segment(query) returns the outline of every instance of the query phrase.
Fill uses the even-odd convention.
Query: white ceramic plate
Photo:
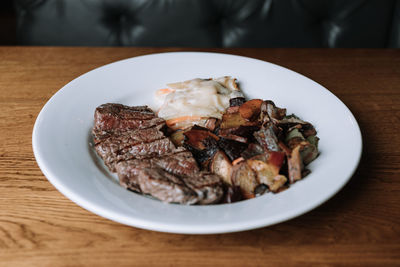
[[[100,67],[81,76],[70,82],[55,94],[42,109],[36,121],[33,132],[33,148],[36,159],[42,171],[49,181],[63,194],[82,207],[94,213],[117,222],[136,227],[165,232],[200,234],[234,232],[262,227],[278,223],[300,215],[320,205],[341,189],[354,173],[361,156],[362,144],[359,127],[354,117],[346,106],[335,96],[319,84],[297,73],[273,64],[249,58],[224,54],[183,52],[155,54],[131,58]],[[110,174],[99,161],[90,145],[94,111],[96,107],[103,103],[112,102],[130,105],[152,105],[155,90],[164,87],[167,83],[186,80],[198,77],[203,78],[224,76],[225,75],[236,77],[248,98],[260,98],[273,100],[277,106],[287,108],[288,113],[294,113],[315,125],[320,139],[320,156],[308,166],[313,172],[303,180],[296,183],[287,190],[278,194],[266,194],[257,198],[236,203],[206,206],[188,206],[164,203],[130,192],[119,186],[115,179],[115,175]]]

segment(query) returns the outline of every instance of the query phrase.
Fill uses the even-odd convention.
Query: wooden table
[[[0,47],[0,266],[157,266],[186,266],[207,265],[212,266],[337,265],[400,265],[400,50],[328,49],[244,49],[206,50],[242,55],[257,58],[278,64],[308,76],[331,90],[350,108],[360,125],[363,136],[364,151],[359,168],[344,189],[320,207],[302,216],[280,224],[257,230],[219,235],[184,235],[161,233],[138,229],[115,223],[84,210],[59,193],[46,179],[38,167],[32,152],[31,139],[32,129],[37,115],[44,104],[61,87],[79,75],[107,63],[134,56],[164,51],[179,51],[184,49],[127,48],[82,48]]]

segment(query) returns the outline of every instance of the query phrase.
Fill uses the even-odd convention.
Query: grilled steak
[[[170,139],[165,136],[162,130],[165,125],[165,121],[157,116],[146,106],[130,107],[119,104],[105,104],[98,107],[95,112],[95,123],[92,131],[96,151],[110,171],[117,172],[122,186],[131,190],[151,195],[165,202],[173,202],[185,204],[208,204],[218,202],[222,197],[224,192],[219,176],[212,174],[200,172],[196,161],[191,153],[182,148],[177,149]]]
[[[190,176],[194,174],[199,171],[198,165],[190,152],[186,151],[182,151],[171,155],[165,155],[160,157],[156,157],[143,159],[136,159],[132,160],[122,161],[116,164],[116,168],[118,175],[122,174],[130,179],[131,179],[131,176],[135,176],[138,174],[134,172],[136,166],[140,166],[142,168],[161,168],[172,174],[177,175],[185,175]],[[130,174],[127,172],[132,172]],[[121,182],[123,179],[120,179]]]
[[[148,194],[161,200],[165,202],[172,203],[190,204],[194,204],[198,201],[198,197],[196,192],[190,188],[185,185],[183,181],[176,176],[167,172],[160,168],[140,168],[136,170],[138,174],[136,179],[141,192],[145,194]]]
[[[190,173],[186,170],[182,172],[178,171],[169,172],[160,166],[175,165],[179,160],[173,159],[175,155],[158,159],[156,164],[153,160],[147,160],[137,161],[137,160],[121,162],[117,164],[117,170],[121,185],[129,189],[151,195],[165,202],[171,202],[185,204],[209,204],[218,202],[222,197],[224,192],[220,178],[218,175],[196,171]],[[191,163],[195,163],[194,159],[190,159]]]
[[[166,123],[162,118],[157,118],[153,111],[146,106],[129,107],[124,105],[118,104],[108,103],[100,106],[96,109],[95,113],[94,124],[96,129],[104,131],[108,131],[118,129],[143,129]]]
[[[198,204],[209,204],[216,203],[221,200],[224,193],[222,184],[221,179],[218,175],[210,173],[204,172],[200,172],[196,175],[190,176],[186,176],[182,177],[183,180],[188,187],[192,189],[197,193],[198,199]]]
[[[134,145],[143,142],[149,142],[155,140],[161,139],[161,138],[165,137],[162,129],[164,125],[160,124],[153,127],[142,129],[133,130],[127,129],[117,129],[104,131],[94,127],[92,131],[94,139],[94,143],[97,144],[105,141],[108,143],[115,143],[120,147],[128,145]]]
[[[111,144],[99,144],[95,146],[96,151],[100,157],[104,160],[104,162],[111,172],[115,172],[115,164],[120,161],[128,160],[133,159],[140,159],[169,154],[173,153],[176,149],[172,142],[168,138],[164,137],[164,138],[147,143],[141,143],[134,145],[129,145],[124,147],[121,149],[112,150],[117,145]]]
[[[112,104],[108,103],[98,107],[95,112],[95,123],[92,131],[94,138],[96,152],[103,160],[110,171],[115,172],[115,164],[120,161],[139,158],[145,158],[163,155],[172,153],[176,148],[170,140],[166,138],[161,130],[165,123],[163,119],[157,118],[153,111],[146,106],[130,107],[119,104]]]
[[[118,174],[119,180],[121,185],[132,190],[140,192],[140,189],[138,179],[138,170],[145,168],[160,168],[172,174],[177,175],[184,175],[191,176],[200,170],[199,169],[195,160],[190,152],[186,151],[182,151],[171,155],[167,155],[160,157],[122,161],[116,164],[116,171]]]

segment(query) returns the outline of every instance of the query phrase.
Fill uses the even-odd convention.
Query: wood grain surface
[[[326,266],[335,265],[358,266],[400,266],[400,50],[330,49],[227,49],[200,50],[236,54],[257,58],[278,64],[303,74],[328,88],[348,106],[360,124],[364,148],[360,165],[352,179],[338,194],[321,206],[302,216],[270,227],[244,232],[215,235],[183,235],[154,232],[121,225],[88,212],[61,195],[47,180],[38,167],[32,152],[31,136],[34,122],[41,108],[57,90],[76,77],[94,68],[118,60],[139,55],[165,51],[180,51],[185,49],[135,48],[110,48],[18,47],[0,47],[0,266],[240,266]]]

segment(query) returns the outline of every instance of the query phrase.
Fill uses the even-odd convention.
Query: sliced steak
[[[183,176],[182,178],[186,185],[197,193],[198,199],[198,204],[211,204],[216,203],[220,201],[224,193],[223,187],[220,176],[210,173],[200,172],[196,175],[190,176]]]
[[[109,169],[110,171],[115,172],[115,164],[119,162],[134,159],[143,159],[147,158],[160,156],[174,153],[176,150],[175,146],[170,139],[166,137],[149,143],[142,143],[135,145],[131,146],[127,146],[119,150],[114,151],[108,147],[105,148],[105,150],[102,150],[104,147],[100,145],[95,146],[96,151],[103,160],[105,164]]]
[[[139,169],[148,168],[160,168],[170,173],[178,176],[183,175],[191,176],[199,171],[197,164],[191,153],[187,151],[183,151],[170,155],[166,155],[161,157],[157,157],[144,159],[136,159],[118,162],[115,166],[119,179],[121,185],[132,190],[141,192],[140,191],[137,178]]]
[[[161,168],[172,174],[177,175],[185,175],[190,176],[200,171],[194,158],[190,152],[186,151],[182,151],[171,155],[167,155],[159,157],[148,158],[144,159],[137,159],[122,161],[116,164],[116,170],[118,174],[124,174],[120,176],[123,177],[127,175],[132,176],[138,175],[134,171],[136,166],[140,166],[142,168],[154,168],[156,167]],[[133,172],[128,175],[128,171]]]
[[[133,146],[142,143],[147,143],[164,138],[165,138],[164,133],[159,130],[158,127],[147,128],[147,129],[127,131],[114,133],[104,132],[106,133],[102,135],[96,134],[95,146],[98,147],[97,149],[103,153],[117,152],[118,151],[129,146]]]
[[[117,168],[120,184],[126,188],[139,192],[150,195],[159,199],[164,202],[170,202],[184,204],[209,204],[218,202],[223,197],[223,188],[219,176],[213,174],[200,172],[193,172],[189,175],[181,174],[177,174],[180,172],[171,173],[160,167],[160,165],[149,160],[135,160],[117,163]],[[163,161],[168,161],[165,157]]]
[[[121,104],[108,103],[100,106],[96,109],[94,119],[94,128],[99,130],[106,131],[114,130],[119,129],[143,129],[155,126],[155,125],[164,124],[165,122],[162,118],[158,118],[151,109],[146,106],[129,107]]]
[[[200,172],[196,161],[191,153],[183,148],[176,148],[172,141],[164,135],[162,129],[165,125],[165,120],[158,118],[148,107],[129,107],[118,104],[103,104],[95,110],[95,124],[92,130],[96,151],[110,171],[117,172],[121,185],[128,189],[150,195],[165,202],[172,202],[184,204],[208,204],[218,202],[223,197],[223,187],[219,176],[213,174]]]
[[[101,130],[97,128],[93,128],[92,133],[94,139],[94,143],[97,144],[108,140],[108,142],[114,142],[115,139],[117,143],[139,142],[149,142],[154,140],[161,139],[164,135],[163,127],[166,125],[160,124],[155,126],[143,129],[139,129],[135,130],[131,129],[117,129],[105,131]]]
[[[95,120],[94,127],[92,131],[94,137],[95,149],[97,153],[103,160],[110,171],[115,172],[115,163],[124,160],[153,157],[173,153],[176,149],[174,145],[164,134],[161,130],[165,123],[163,119],[157,118],[153,111],[146,106],[130,107],[119,104],[109,104],[100,105],[95,112]]]
[[[172,203],[189,204],[193,204],[198,202],[198,196],[196,192],[190,188],[186,186],[182,180],[178,177],[172,174],[171,174],[160,168],[140,168],[136,170],[138,174],[136,178],[139,187],[141,192],[155,197],[164,202]]]

